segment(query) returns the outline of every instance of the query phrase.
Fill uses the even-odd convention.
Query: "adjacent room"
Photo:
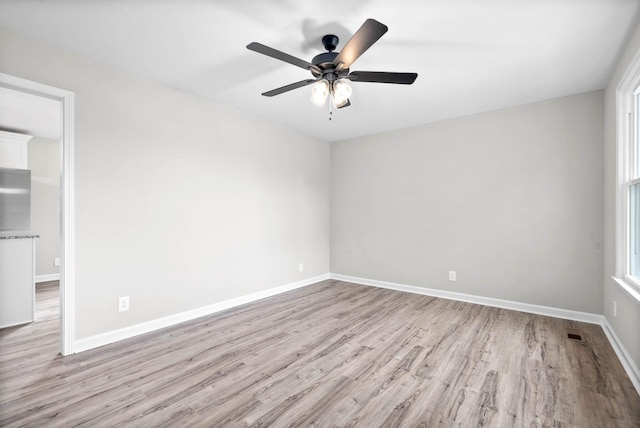
[[[640,427],[640,38],[640,3],[636,0],[329,1],[311,4],[284,1],[70,1],[9,0],[0,2],[0,426],[392,427],[401,426]]]

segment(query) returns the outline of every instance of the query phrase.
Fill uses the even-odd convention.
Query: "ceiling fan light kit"
[[[344,107],[352,94],[352,88],[348,83],[343,80],[337,80],[333,82],[332,89],[332,100],[336,108]]]
[[[311,95],[311,102],[318,107],[323,108],[329,95],[330,95],[332,106],[336,108],[341,108],[347,106],[347,103],[352,93],[352,89],[349,84],[341,80],[337,80],[331,83],[325,79],[321,79],[312,86]]]
[[[311,95],[310,99],[313,104],[320,108],[324,107],[327,98],[329,94],[329,83],[325,80],[320,80],[312,86]]]
[[[297,82],[263,93],[263,96],[271,97],[305,86],[313,84],[311,91],[311,102],[318,107],[323,107],[330,96],[330,110],[333,106],[338,109],[351,105],[350,98],[352,94],[352,88],[346,81],[400,84],[411,84],[417,79],[417,73],[374,72],[364,71],[349,72],[350,66],[383,35],[388,31],[388,27],[373,19],[367,19],[346,44],[340,52],[334,52],[339,42],[339,38],[332,34],[325,35],[322,39],[322,43],[327,51],[315,56],[310,63],[303,60],[256,42],[250,43],[247,48],[254,51],[308,70],[312,73],[314,79],[308,79]]]

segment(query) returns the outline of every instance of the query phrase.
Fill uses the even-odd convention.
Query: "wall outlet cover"
[[[125,296],[123,297],[119,297],[118,300],[118,310],[119,312],[128,311],[129,309],[129,296]]]

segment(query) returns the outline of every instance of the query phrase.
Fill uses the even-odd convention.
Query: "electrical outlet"
[[[614,318],[617,318],[617,304],[616,300],[613,300],[613,314]]]
[[[449,271],[448,275],[449,281],[455,282],[456,280],[456,271]]]
[[[60,266],[61,262],[61,259],[59,258],[54,258],[54,266]]]
[[[299,272],[303,272],[304,268],[304,267],[303,263],[299,263]]]
[[[118,310],[119,312],[128,311],[129,309],[129,296],[125,296],[123,297],[119,297],[118,300]]]

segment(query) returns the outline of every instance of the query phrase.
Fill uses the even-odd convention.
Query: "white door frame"
[[[60,284],[60,315],[61,355],[69,355],[74,353],[75,334],[74,317],[74,273],[75,269],[74,246],[74,125],[74,93],[69,91],[6,74],[0,72],[0,87],[3,87],[39,96],[60,101],[62,106],[62,117],[60,118],[62,126],[61,153],[61,222],[62,248]]]

